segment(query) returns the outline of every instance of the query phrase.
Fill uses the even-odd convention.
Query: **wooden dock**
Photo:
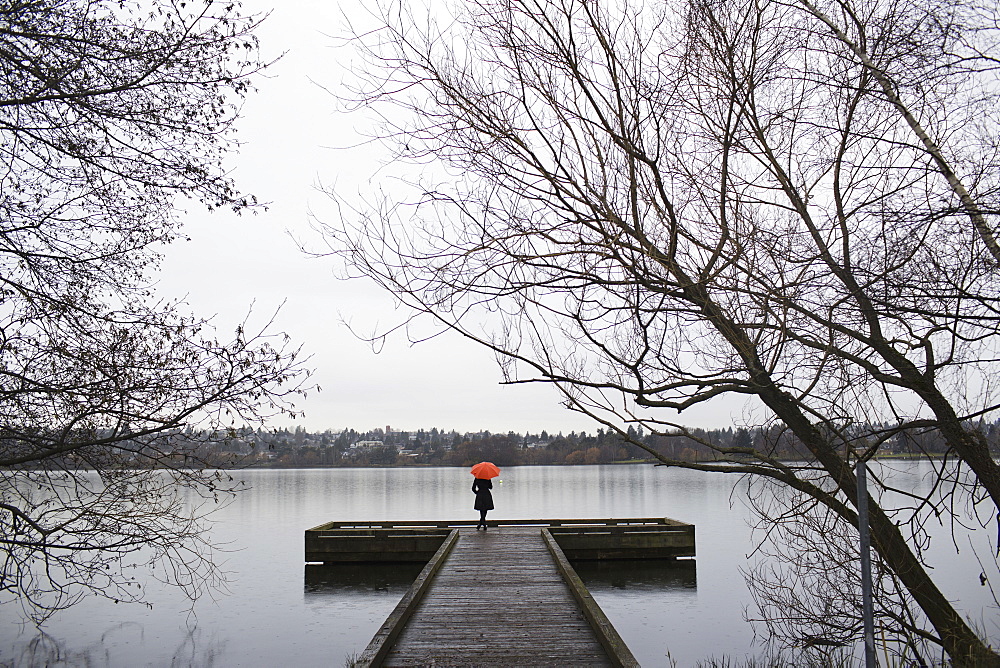
[[[381,628],[360,658],[361,666],[596,666],[637,665],[615,631],[614,636],[626,661],[613,661],[577,602],[550,553],[538,528],[506,527],[481,533],[469,528],[456,530],[453,544],[444,548],[436,573],[429,573],[424,591],[412,601],[403,600]]]
[[[616,520],[491,520],[489,532],[475,531],[473,522],[445,522],[327,523],[306,532],[306,559],[328,563],[354,563],[367,560],[371,562],[423,560],[427,564],[358,660],[359,666],[637,666],[635,659],[573,569],[566,554],[588,559],[668,558],[694,556],[694,526],[664,518]],[[432,544],[437,547],[433,554],[426,555]]]
[[[489,528],[530,527],[549,529],[570,560],[648,559],[695,557],[695,529],[693,525],[668,518],[641,518],[587,519],[570,519],[487,520]],[[324,563],[427,562],[453,529],[473,528],[478,520],[443,521],[328,522],[305,531],[305,561],[309,563]]]

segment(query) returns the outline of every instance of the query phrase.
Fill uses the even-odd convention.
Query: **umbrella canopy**
[[[472,467],[471,472],[476,478],[483,479],[490,479],[500,475],[500,469],[495,465],[493,463],[484,461],[477,464]]]

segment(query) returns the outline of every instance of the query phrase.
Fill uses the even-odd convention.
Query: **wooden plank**
[[[392,528],[338,529],[309,530],[305,532],[305,561],[311,563],[392,562],[413,562],[426,563],[434,554],[452,530],[448,529],[431,528],[402,529]]]
[[[435,575],[441,569],[450,553],[458,541],[459,535],[456,529],[447,538],[421,572],[409,589],[377,632],[357,662],[359,666],[376,666],[380,665],[431,585]]]
[[[576,526],[558,526],[546,527],[554,535],[634,535],[648,534],[655,535],[694,535],[694,525],[681,526],[658,524],[634,524],[632,525],[598,525]]]
[[[570,591],[541,537],[539,527],[505,526],[485,532],[462,529],[457,543],[381,665],[390,666],[526,665],[539,666],[606,666],[614,665]]]
[[[603,611],[593,598],[550,532],[543,528],[540,533],[560,572],[591,625],[602,645],[615,666],[619,668],[639,668],[638,662]]]
[[[633,524],[656,524],[668,526],[692,526],[677,520],[659,517],[660,518],[596,518],[524,519],[492,519],[488,521],[489,526],[584,526],[588,525],[605,526],[625,526]],[[380,528],[409,527],[448,528],[471,527],[479,523],[477,519],[464,519],[460,520],[426,521],[419,520],[415,521],[362,521],[328,522],[309,529],[306,531],[318,531],[342,528]]]
[[[553,528],[548,530],[568,558],[572,560],[649,559],[688,557],[695,557],[695,541],[694,526],[682,528],[670,528],[663,530],[646,527],[610,528],[602,530]]]

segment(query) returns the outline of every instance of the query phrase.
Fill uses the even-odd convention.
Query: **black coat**
[[[486,510],[494,510],[494,505],[491,490],[493,486],[491,480],[476,478],[472,485],[472,490],[476,495],[474,509],[479,511]]]

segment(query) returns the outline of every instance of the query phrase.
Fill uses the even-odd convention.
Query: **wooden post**
[[[870,539],[867,502],[868,498],[866,479],[866,465],[864,459],[859,459],[856,468],[858,504],[858,524],[860,540],[860,551],[863,607],[862,606],[865,650],[865,662],[866,668],[875,668],[876,664],[874,642],[874,635],[872,589],[872,579],[870,553]]]

